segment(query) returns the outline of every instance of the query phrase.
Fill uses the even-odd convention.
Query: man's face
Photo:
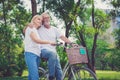
[[[51,27],[50,26],[50,18],[48,17],[44,18],[43,19],[43,25],[47,28]]]

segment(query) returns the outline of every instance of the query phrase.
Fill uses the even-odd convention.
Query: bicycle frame
[[[67,71],[70,67],[69,65],[71,65],[67,62],[64,67],[63,70],[63,80],[65,77],[65,75]]]
[[[63,78],[61,79],[66,80],[66,77],[68,80],[71,79],[71,76],[72,76],[72,79],[74,79],[74,80],[78,80],[78,78],[81,80],[81,77],[80,74],[77,73],[77,75],[78,77],[76,78],[76,73],[78,70],[80,71],[82,70],[86,72],[87,71],[90,74],[90,76],[92,76],[94,80],[97,80],[97,78],[96,75],[94,74],[94,72],[91,71],[89,68],[82,67],[81,65],[76,66],[76,65],[71,65],[71,64],[69,64],[69,62],[66,63],[63,69]],[[49,73],[48,73],[48,70],[46,70],[43,68],[42,67],[39,67],[39,70],[42,72],[43,75],[41,80],[48,80],[48,77],[49,77]],[[70,75],[69,75],[69,72],[70,72]],[[68,74],[67,74],[68,71]],[[69,70],[71,70],[69,71]]]
[[[71,80],[72,77],[72,80],[78,80],[78,79],[82,80],[79,72],[83,71],[82,70],[89,73],[86,74],[90,74],[90,76],[92,75],[93,79],[96,80],[97,80],[96,75],[94,74],[95,73],[90,70],[90,69],[83,67],[82,69],[83,64],[82,66],[80,65],[81,66],[77,65],[78,66],[73,65],[68,62],[67,62],[64,67],[63,70],[63,78],[61,79],[65,80],[64,79],[66,80],[66,78]],[[44,75],[43,79],[46,79],[47,78],[47,80],[48,80],[49,72],[48,74],[48,70],[45,70],[45,69],[41,67],[38,69],[42,71]],[[77,71],[76,69],[77,67]],[[68,71],[68,75],[67,73]],[[46,77],[44,76],[48,76]],[[78,67],[79,67],[79,68],[78,69]],[[77,73],[77,74],[76,75],[76,73]],[[79,74],[78,75],[78,73],[79,73]],[[70,74],[70,75],[69,76],[69,74]],[[91,77],[90,77],[90,78],[91,78]]]
[[[75,78],[73,70],[72,65],[69,64],[69,62],[67,62],[64,67],[63,70],[63,80],[65,77],[66,73],[70,68],[70,72],[71,70],[73,77],[74,75],[74,80],[76,80],[76,78]],[[48,74],[49,76],[48,71],[41,67],[39,67],[39,71],[40,69],[43,73],[45,77],[46,75],[48,79]]]
[[[64,67],[63,70],[63,80],[65,77],[66,72],[70,69],[74,78],[74,80],[76,80],[75,73],[74,75],[73,68],[72,69],[73,65],[70,65],[69,62],[67,62]]]

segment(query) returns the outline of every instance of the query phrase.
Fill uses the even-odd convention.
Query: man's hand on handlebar
[[[56,42],[51,42],[49,43],[53,46],[56,46]]]
[[[68,44],[72,47],[78,47],[79,45],[75,43],[72,42]]]
[[[56,42],[58,43],[54,42],[50,42],[51,45],[54,46],[63,46],[63,43],[61,42]],[[80,45],[73,43],[68,43],[68,45],[70,45],[72,47],[78,47]],[[64,47],[65,47],[65,46],[64,45]]]
[[[49,43],[53,46],[59,46],[64,44],[61,42],[58,43],[52,42]]]

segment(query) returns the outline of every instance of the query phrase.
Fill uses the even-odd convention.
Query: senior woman
[[[40,48],[41,45],[39,44],[49,44],[53,45],[56,43],[54,42],[42,40],[40,39],[38,34],[37,29],[40,28],[41,24],[42,26],[42,17],[39,15],[35,15],[32,19],[30,24],[32,24],[32,29],[31,27],[27,27],[25,31],[25,40],[24,38],[25,51],[24,56],[25,54],[25,59],[28,69],[28,74],[29,72],[28,79],[29,80],[39,80],[39,75],[38,71],[39,63],[40,59],[39,61],[40,57],[39,59],[40,55],[41,52],[39,51],[41,51]]]

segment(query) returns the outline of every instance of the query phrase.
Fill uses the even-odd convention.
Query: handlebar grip
[[[59,46],[64,44],[61,42],[57,43],[56,46]]]

